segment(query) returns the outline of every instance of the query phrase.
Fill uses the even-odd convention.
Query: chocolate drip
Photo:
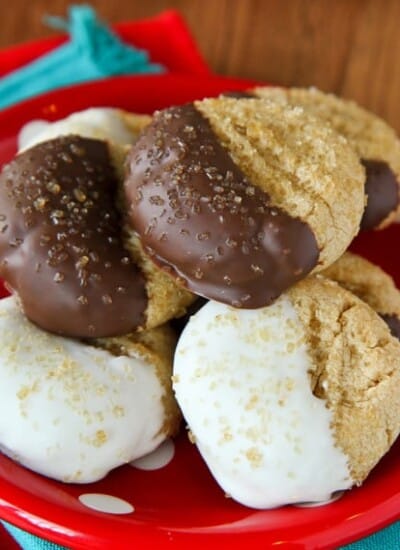
[[[268,195],[248,180],[218,140],[207,121],[192,104],[159,112],[134,146],[129,156],[129,172],[125,186],[133,226],[140,236],[145,249],[156,264],[167,269],[192,291],[207,298],[230,304],[236,307],[255,308],[269,304],[286,289],[305,276],[317,264],[319,252],[315,237],[308,225],[271,205]]]
[[[379,314],[382,318],[387,324],[390,330],[391,334],[395,337],[400,340],[400,320],[398,316],[394,314]]]
[[[361,223],[361,230],[368,230],[376,227],[387,218],[388,215],[396,210],[400,201],[400,188],[396,176],[391,169],[388,164],[382,161],[367,159],[360,160],[366,169],[366,180],[365,189],[367,196],[367,205]]]
[[[72,337],[96,337],[117,335],[131,331],[143,322],[143,314],[147,304],[144,280],[122,245],[120,217],[115,205],[118,183],[105,142],[68,135],[40,144],[17,156],[9,165],[5,166],[0,178],[0,274],[19,295],[27,317],[41,327],[49,331]]]

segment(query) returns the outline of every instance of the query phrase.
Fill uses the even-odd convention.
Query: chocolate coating
[[[238,307],[255,308],[269,304],[286,289],[308,274],[318,261],[319,252],[315,237],[308,225],[271,205],[268,195],[248,180],[218,140],[209,123],[196,109],[193,103],[159,112],[132,148],[128,161],[128,174],[125,187],[132,225],[140,236],[145,249],[155,263],[168,270],[196,294]]]
[[[393,314],[392,315],[386,314],[381,314],[382,319],[385,321],[390,329],[391,334],[395,337],[400,340],[400,320],[398,316]]]
[[[72,337],[96,337],[117,335],[132,331],[142,323],[147,301],[144,280],[123,246],[120,231],[120,217],[115,206],[118,184],[106,142],[74,136],[67,136],[39,144],[16,157],[11,163],[5,166],[0,178],[0,274],[19,295],[26,316],[45,330]]]
[[[258,97],[249,92],[240,90],[234,90],[232,91],[228,91],[221,94],[222,97],[234,98],[239,99],[247,99],[254,98]]]
[[[376,227],[387,218],[387,216],[396,210],[400,202],[400,188],[396,176],[391,169],[388,164],[382,161],[366,159],[361,160],[366,170],[366,179],[365,190],[368,198],[366,207],[361,222],[361,230],[368,230]]]

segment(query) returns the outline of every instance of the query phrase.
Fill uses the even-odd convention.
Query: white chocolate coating
[[[192,317],[182,334],[176,352],[174,366],[174,388],[177,399],[199,450],[216,480],[227,494],[244,505],[256,508],[270,508],[292,503],[328,500],[333,492],[349,488],[353,484],[344,453],[336,447],[331,425],[331,415],[324,402],[312,394],[307,373],[311,360],[307,351],[304,329],[288,297],[283,296],[271,306],[256,310],[239,310],[211,301]]]
[[[132,132],[122,111],[118,109],[103,107],[105,108],[91,108],[81,111],[76,112],[63,119],[50,123],[43,121],[41,125],[37,120],[27,124],[21,129],[18,141],[20,150],[26,149],[38,143],[64,135],[71,134],[79,135],[84,137],[108,140],[119,145],[133,144],[137,137],[136,133]]]
[[[130,356],[115,356],[103,349],[93,347],[75,340],[59,337],[41,330],[27,320],[20,311],[14,297],[0,300],[0,450],[25,466],[37,472],[62,481],[78,483],[92,482],[103,477],[113,468],[136,459],[154,450],[165,438],[162,427],[165,419],[165,410],[162,401],[165,390],[156,373],[156,367],[131,350]]]

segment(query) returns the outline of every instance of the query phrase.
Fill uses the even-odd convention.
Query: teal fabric
[[[23,550],[65,550],[65,548],[45,540],[37,537],[14,526],[5,522],[1,522],[5,528]]]
[[[400,550],[400,522],[396,522],[387,528],[352,544],[342,547],[342,550]],[[17,542],[23,550],[64,550],[65,547],[58,546],[52,543],[36,537],[3,521],[4,526]]]
[[[70,6],[68,20],[56,17],[46,17],[49,25],[70,32],[70,41],[55,50],[43,56],[26,66],[11,73],[0,80],[0,108],[6,107],[29,97],[57,88],[71,84],[117,75],[160,73],[165,69],[159,64],[150,63],[148,53],[122,43],[118,37],[96,17],[95,13],[91,7],[84,5]]]
[[[378,532],[370,536],[345,547],[345,550],[400,550],[400,521],[394,523],[385,529]]]

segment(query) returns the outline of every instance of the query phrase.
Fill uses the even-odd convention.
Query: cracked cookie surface
[[[394,130],[382,119],[351,101],[340,98],[332,94],[323,93],[315,88],[304,89],[299,88],[257,87],[250,91],[258,97],[292,105],[300,105],[329,124],[347,139],[359,156],[366,170],[366,179],[365,186],[368,199],[361,224],[361,229],[383,228],[394,220],[399,211],[400,205],[400,141]]]
[[[393,335],[400,339],[400,292],[397,288],[391,276],[386,273],[378,266],[373,264],[364,258],[355,254],[347,251],[341,258],[322,272],[323,275],[334,280],[352,292],[368,304],[383,318],[390,328]]]
[[[313,393],[324,399],[333,416],[333,426],[337,443],[349,458],[350,469],[355,483],[361,483],[381,457],[389,450],[400,430],[400,395],[398,391],[400,380],[400,343],[392,336],[386,323],[365,303],[335,282],[318,276],[318,282],[308,279],[300,283],[290,291],[290,297],[302,323],[307,329],[308,349],[314,365],[309,371]]]

